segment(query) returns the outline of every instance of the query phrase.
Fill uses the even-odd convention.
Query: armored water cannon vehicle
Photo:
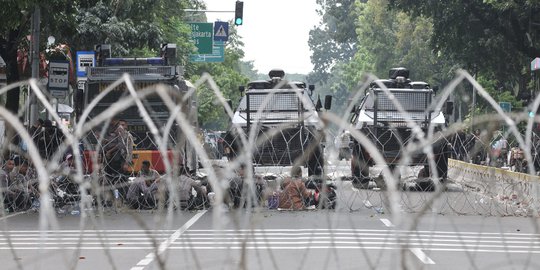
[[[136,92],[152,92],[144,96],[141,101],[145,109],[150,114],[150,119],[144,119],[138,106],[134,104],[114,116],[110,115],[109,119],[125,120],[129,133],[133,138],[133,145],[132,154],[121,158],[129,160],[122,161],[130,166],[129,171],[139,171],[143,160],[151,160],[154,168],[161,173],[165,173],[165,164],[149,128],[149,121],[153,122],[163,136],[168,136],[168,153],[172,157],[174,151],[178,152],[183,164],[194,170],[197,166],[196,156],[192,144],[187,143],[184,135],[178,124],[173,124],[169,130],[164,129],[169,123],[172,113],[155,90],[158,85],[165,88],[169,97],[177,104],[182,106],[182,112],[192,126],[197,128],[197,104],[193,85],[183,77],[183,67],[177,64],[176,44],[162,44],[159,57],[111,57],[111,46],[107,44],[95,45],[95,58],[96,66],[87,68],[87,77],[84,88],[78,92],[76,105],[79,121],[89,121],[97,117],[111,107],[115,106],[121,100],[132,95],[127,85],[123,83],[118,85],[104,95],[103,94],[108,88],[125,74],[128,74]],[[99,136],[93,133],[88,135],[89,146],[85,153],[87,170],[92,172],[91,156],[100,149]],[[83,110],[87,108],[92,102],[96,102],[90,109],[89,114],[83,119],[81,118]]]
[[[373,81],[359,106],[355,108],[352,120],[353,127],[364,134],[377,148],[392,171],[407,154],[410,159],[405,165],[418,166],[424,166],[424,173],[434,175],[433,171],[429,171],[427,155],[421,147],[411,152],[404,150],[411,144],[417,143],[421,138],[427,138],[429,126],[433,126],[434,132],[433,137],[429,138],[432,144],[437,166],[437,176],[444,180],[447,176],[448,160],[448,149],[447,140],[441,134],[446,122],[445,116],[441,110],[436,110],[434,105],[435,95],[434,89],[427,83],[419,81],[410,81],[409,72],[406,68],[394,68],[390,70],[388,79],[381,79]],[[353,179],[366,188],[370,180],[369,167],[375,164],[372,156],[360,142],[353,140],[352,162],[351,166]],[[422,132],[417,132],[419,127]],[[446,105],[450,109],[451,104]]]
[[[254,164],[262,166],[287,166],[295,164],[307,167],[309,175],[322,175],[324,163],[323,148],[323,125],[319,115],[323,107],[320,100],[314,102],[312,98],[315,87],[311,85],[307,86],[305,82],[289,81],[285,80],[285,71],[277,69],[269,71],[269,80],[259,80],[248,83],[247,89],[241,85],[240,89],[244,94],[233,116],[229,130],[225,137],[225,152],[230,159],[236,158],[250,148]],[[258,136],[252,145],[244,145],[241,135],[246,139],[253,128]],[[324,109],[329,110],[331,106],[332,96],[325,96]]]

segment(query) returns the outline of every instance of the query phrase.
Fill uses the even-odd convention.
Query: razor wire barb
[[[458,85],[465,82],[472,84],[496,113],[475,118],[475,125],[488,124],[494,121],[502,123],[510,128],[505,132],[487,129],[480,137],[460,137],[456,135],[469,127],[465,123],[454,123],[437,135],[432,126],[424,133],[417,123],[405,118],[407,125],[412,131],[412,138],[402,143],[404,156],[398,163],[402,174],[392,171],[376,146],[385,144],[354,128],[348,120],[354,105],[359,103],[364,93],[370,91],[368,83],[361,85],[343,115],[330,111],[320,112],[324,141],[324,175],[337,182],[337,210],[319,209],[315,211],[342,212],[352,215],[364,211],[371,211],[376,215],[382,215],[385,210],[398,226],[410,222],[405,229],[411,231],[415,230],[421,217],[428,214],[447,215],[517,216],[527,218],[539,215],[538,180],[540,137],[533,130],[533,124],[539,122],[538,116],[531,118],[522,114],[505,114],[492,97],[465,71],[461,70],[430,107],[439,112]],[[190,145],[198,158],[199,168],[215,195],[212,214],[214,229],[218,230],[232,223],[238,229],[245,227],[245,221],[228,213],[228,184],[225,179],[232,178],[243,164],[253,164],[254,154],[259,147],[270,144],[275,137],[286,137],[285,130],[293,124],[281,124],[259,137],[260,124],[256,123],[248,130],[233,126],[243,147],[237,149],[236,158],[224,164],[210,158],[183,110],[183,103],[174,99],[164,85],[137,90],[127,74],[117,81],[111,84],[86,106],[72,131],[62,125],[56,126],[63,139],[48,160],[43,160],[31,134],[15,115],[0,106],[0,115],[27,146],[26,154],[10,141],[4,144],[27,160],[37,179],[25,179],[37,187],[39,202],[40,241],[44,245],[51,233],[47,231],[61,229],[59,208],[65,207],[56,201],[61,194],[50,188],[58,180],[54,178],[64,161],[66,151],[71,150],[74,157],[74,171],[69,174],[76,187],[74,203],[80,205],[80,209],[95,209],[98,215],[82,210],[79,228],[83,233],[90,224],[103,223],[107,211],[127,211],[107,204],[106,200],[116,186],[103,187],[98,184],[104,177],[101,171],[106,164],[100,164],[98,151],[103,145],[104,135],[110,127],[112,117],[135,105],[149,131],[144,138],[136,138],[135,147],[142,141],[150,141],[163,161],[164,169],[162,180],[163,190],[174,190],[179,174],[179,160],[186,159],[178,148],[181,141]],[[376,188],[360,188],[350,185],[350,161],[337,160],[337,150],[331,142],[344,131],[366,148],[375,164],[369,171]],[[246,179],[249,192],[244,199],[249,205],[258,199],[255,186],[262,178],[265,182],[265,196],[279,189],[282,181],[289,176],[288,168],[271,169],[255,165],[255,170],[248,170]],[[421,168],[408,168],[412,153],[420,150],[427,154],[429,167],[436,173],[430,177],[434,184],[434,192],[413,192],[402,189],[409,180],[418,178]],[[440,183],[435,169],[434,150],[431,145],[436,139],[436,135],[446,139],[456,159],[450,163],[449,174],[450,182]],[[176,207],[181,204],[178,193],[169,192],[170,199],[154,207],[155,212],[165,218],[163,228],[173,229],[172,216],[183,214]],[[35,80],[31,80],[0,88],[0,95],[16,87],[28,86],[57,123],[63,122]],[[526,172],[513,172],[493,166],[492,148],[502,138],[506,139],[508,156],[502,158],[502,163],[519,162]],[[90,113],[106,95],[123,83],[129,92],[112,106],[91,118]],[[159,97],[170,115],[164,123],[155,123],[145,102],[149,96]],[[195,88],[207,83],[232,120],[235,112],[229,105],[210,74],[204,74],[195,84]],[[270,105],[275,92],[264,97],[254,116],[261,117],[264,109]],[[260,206],[246,211],[253,217],[260,217],[267,211],[264,197]],[[157,239],[152,238],[156,258],[163,269],[167,257],[160,253]],[[316,149],[315,143],[304,150],[304,156],[292,162],[302,165]],[[298,89],[294,89],[299,101],[306,107],[313,106]],[[111,251],[105,243],[106,233],[98,234],[113,266]],[[408,114],[398,99],[389,98],[401,114]],[[146,227],[143,219],[136,210],[130,214],[142,227]],[[482,164],[471,164],[470,159],[482,151]],[[95,166],[92,172],[87,171],[86,162],[82,157],[87,158]],[[536,96],[531,110],[536,111],[540,105],[540,97]],[[274,162],[279,164],[292,156],[276,156]],[[196,94],[193,90],[180,97],[182,101]],[[524,133],[518,129],[518,124],[523,121],[527,123]],[[330,225],[338,219],[328,214],[326,222]],[[86,150],[96,151],[87,156],[80,148],[81,143]],[[409,242],[400,244],[402,254],[408,248]],[[392,95],[384,85],[379,85],[385,95]],[[401,254],[401,267],[406,266],[406,256]],[[177,146],[171,158],[169,145]],[[181,136],[170,136],[174,127]],[[370,262],[370,268],[377,269],[377,262]],[[513,148],[520,149],[521,156],[513,152]],[[369,75],[366,80],[371,81],[376,77]],[[386,189],[378,187],[384,181]],[[71,268],[76,268],[76,262],[71,262]],[[284,139],[286,146],[293,141]],[[5,186],[3,194],[11,187]],[[248,236],[238,241],[248,241]],[[89,135],[97,139],[91,142]],[[17,248],[10,244],[13,251]]]

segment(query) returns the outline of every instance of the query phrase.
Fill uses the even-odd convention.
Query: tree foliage
[[[320,88],[334,95],[335,101],[334,111],[340,113],[348,104],[348,99],[350,92],[358,90],[360,85],[365,82],[365,74],[374,74],[379,77],[387,78],[389,68],[401,66],[406,67],[411,71],[411,78],[437,85],[443,85],[452,78],[456,64],[452,61],[433,50],[430,46],[430,38],[433,30],[431,20],[425,17],[411,18],[407,13],[388,9],[388,0],[372,0],[368,1],[356,1],[354,5],[341,11],[348,14],[343,16],[354,22],[354,35],[349,35],[349,38],[353,38],[355,53],[349,58],[333,58],[331,51],[324,57],[336,60],[324,82],[317,72],[310,74],[310,79],[323,82]],[[324,2],[329,6],[337,5],[340,1],[328,1]],[[310,34],[318,34],[313,30]],[[333,11],[329,7],[328,12]]]
[[[179,64],[184,65],[186,78],[194,82],[204,72],[210,73],[228,98],[235,99],[239,97],[238,86],[246,82],[246,77],[240,73],[240,60],[243,56],[242,42],[233,29],[230,34],[231,38],[225,51],[226,59],[224,63],[196,64],[189,62],[189,56],[194,47],[189,38],[190,29],[186,22],[191,21],[207,21],[203,13],[185,13],[183,9],[205,9],[204,2],[200,0],[91,0],[87,1],[73,0],[55,0],[45,1],[21,0],[17,1],[7,1],[0,10],[2,21],[0,25],[0,53],[8,66],[8,82],[14,82],[21,79],[17,71],[17,50],[22,47],[28,48],[29,43],[26,38],[30,33],[32,11],[38,3],[41,8],[41,52],[45,49],[46,38],[51,35],[55,36],[57,43],[69,44],[73,50],[92,50],[96,44],[111,44],[113,56],[134,56],[139,57],[159,55],[159,49],[162,43],[177,43]],[[213,100],[204,89],[199,89],[201,110],[198,115],[203,122],[222,127],[226,122],[223,116],[223,110],[211,105]],[[8,93],[7,103],[12,105],[11,111],[18,112],[19,90]],[[253,69],[248,64],[244,70]]]
[[[452,76],[452,71],[456,64],[450,59],[432,49],[430,45],[430,38],[433,31],[430,18],[420,17],[412,18],[403,12],[388,9],[388,0],[373,0],[358,4],[356,10],[358,18],[357,28],[359,53],[355,56],[353,67],[371,68],[357,71],[372,73],[382,78],[387,78],[389,68],[400,66],[408,68],[411,72],[411,79],[424,81],[434,84],[445,84]]]
[[[528,76],[526,69],[533,58],[540,55],[540,19],[537,18],[540,11],[539,1],[527,0],[474,0],[430,1],[390,0],[390,7],[404,11],[416,17],[421,16],[432,18],[433,30],[431,37],[432,48],[464,64],[465,68],[473,69],[486,74],[491,74],[495,78],[499,78],[499,84],[510,81],[520,84],[524,88],[526,84],[523,80]]]
[[[339,62],[346,61],[352,58],[356,51],[356,34],[354,26],[356,20],[354,13],[350,12],[354,6],[355,0],[317,0],[317,4],[321,7],[316,12],[321,16],[322,20],[320,24],[310,31],[309,40],[309,46],[313,53],[311,57],[311,61],[314,65],[314,74],[311,76],[318,81],[326,81],[333,66]]]

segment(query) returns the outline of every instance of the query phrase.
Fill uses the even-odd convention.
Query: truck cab
[[[246,87],[240,87],[241,91],[245,92],[231,120],[231,125],[225,137],[225,152],[231,160],[242,155],[246,150],[251,151],[252,161],[255,165],[266,166],[286,166],[295,164],[307,167],[309,175],[322,175],[324,163],[323,146],[323,125],[319,116],[322,108],[320,100],[316,104],[312,98],[314,85],[307,86],[304,82],[292,82],[284,79],[285,73],[281,70],[272,70],[269,74],[270,79],[250,82]],[[248,137],[251,131],[256,135],[256,140],[245,146],[244,142]],[[331,109],[331,96],[327,96],[325,103],[325,109]]]
[[[382,79],[372,82],[366,94],[354,112],[352,122],[355,129],[361,132],[375,145],[389,167],[393,170],[401,162],[404,155],[409,155],[410,159],[406,165],[417,166],[424,166],[426,170],[429,170],[427,155],[420,149],[410,152],[406,150],[407,147],[418,142],[421,137],[426,138],[430,125],[434,128],[433,147],[435,153],[437,168],[437,175],[443,179],[447,177],[447,168],[448,158],[446,141],[441,134],[446,122],[443,112],[434,108],[435,92],[429,84],[421,81],[410,81],[409,76],[409,70],[402,68],[392,68],[389,73],[389,79]],[[366,187],[369,181],[369,167],[375,164],[370,154],[360,142],[353,140],[352,162],[351,167],[353,179]]]
[[[154,168],[161,173],[165,172],[164,162],[148,124],[150,120],[159,130],[160,136],[168,136],[167,145],[169,157],[175,156],[172,151],[177,151],[185,164],[192,169],[196,168],[196,158],[192,145],[188,144],[176,122],[172,126],[167,132],[164,128],[170,123],[171,114],[163,99],[157,94],[151,92],[159,86],[165,87],[169,96],[177,105],[181,105],[182,112],[193,127],[197,127],[197,105],[193,85],[183,78],[183,68],[176,63],[176,44],[164,44],[161,49],[161,56],[145,58],[141,57],[111,57],[111,47],[107,43],[95,46],[96,66],[87,68],[87,78],[84,90],[77,95],[76,109],[78,120],[87,122],[103,114],[107,109],[133,94],[126,83],[120,83],[110,90],[109,88],[127,74],[137,93],[150,92],[138,100],[150,115],[150,119],[143,119],[139,107],[134,104],[121,111],[116,116],[108,115],[108,119],[114,118],[124,120],[128,125],[128,130],[133,138],[133,159],[127,161],[130,165],[129,171],[139,171],[143,160],[148,160],[152,162]],[[91,155],[100,150],[100,138],[102,130],[98,128],[89,133],[85,139],[88,143],[85,165],[88,171],[92,171],[93,167]],[[81,112],[89,110],[86,115]]]

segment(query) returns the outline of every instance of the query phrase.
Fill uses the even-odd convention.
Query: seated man
[[[242,201],[246,199],[246,198],[242,196],[244,188],[246,173],[245,168],[246,170],[246,166],[245,164],[241,164],[237,171],[237,175],[230,179],[229,180],[229,195],[233,205],[233,208],[238,208],[242,206],[243,205]]]
[[[260,204],[263,199],[263,192],[265,188],[265,182],[263,178],[257,175],[255,175],[253,167],[242,163],[236,172],[237,174],[229,180],[229,195],[233,205],[231,206],[234,208],[244,207],[247,206],[248,201],[251,201],[251,205],[254,207]],[[254,191],[249,190],[250,184],[254,184]],[[251,174],[247,174],[250,172],[246,170],[251,170]],[[250,183],[251,180],[254,183]],[[251,176],[251,178],[247,177]]]
[[[207,202],[207,197],[206,191],[202,186],[200,182],[196,181],[189,176],[187,168],[183,166],[179,166],[179,176],[178,187],[177,191],[179,196],[180,206],[183,209],[196,209],[204,206],[205,202]],[[195,197],[192,192],[193,188],[196,192]]]
[[[13,170],[15,166],[14,160],[12,159],[8,159],[4,164],[4,165],[0,171],[0,194],[2,195],[4,206],[7,210],[8,208],[11,213],[14,209],[13,208],[12,202],[15,197],[14,195],[15,195],[13,191],[9,189],[12,182],[9,176]]]
[[[36,180],[35,174],[31,168],[30,169],[27,161],[23,161],[19,166],[14,168],[8,175],[8,179],[9,186],[7,192],[8,195],[7,198],[10,204],[14,211],[21,210],[27,210],[31,204],[32,198],[39,198],[39,193],[37,189],[34,185]]]
[[[155,170],[151,168],[150,162],[146,160],[142,162],[142,166],[138,176],[130,186],[126,197],[128,205],[132,208],[137,209],[150,209],[156,207],[156,193],[157,193],[160,181],[160,177],[159,173]]]
[[[76,173],[74,161],[72,154],[67,154],[64,161],[60,165],[57,171],[52,174],[54,177],[51,181],[51,188],[53,192],[56,206],[61,207],[66,204],[70,203],[72,204],[78,202],[80,199],[79,185],[73,180],[73,177]]]
[[[149,161],[148,160],[144,160],[142,163],[141,169],[139,172],[138,177],[142,177],[146,179],[149,179],[153,181],[157,180],[161,177],[160,175],[156,170],[151,168],[151,165]]]
[[[285,209],[296,210],[300,210],[305,209],[305,203],[306,199],[312,197],[312,192],[306,188],[305,184],[302,180],[302,169],[298,166],[293,166],[291,170],[291,177],[284,180],[282,185],[283,189],[279,196],[279,204],[278,208]]]

